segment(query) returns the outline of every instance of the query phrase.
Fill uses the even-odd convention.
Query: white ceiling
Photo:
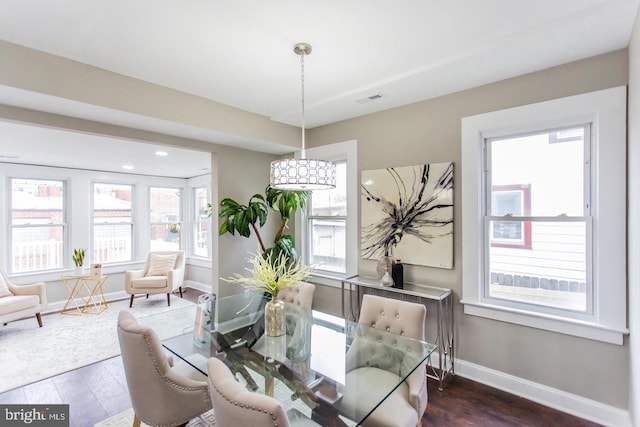
[[[280,0],[192,1],[165,0],[0,0],[0,39],[19,44],[234,106],[288,124],[300,126],[300,63],[292,48],[296,42],[306,41],[314,47],[305,64],[306,124],[309,128],[450,93],[626,47],[640,0],[480,0],[439,1],[435,0],[336,0],[310,1]],[[73,109],[51,101],[46,109],[74,116]],[[10,103],[0,90],[0,102],[19,105],[22,101],[12,93]],[[105,113],[98,119],[117,124],[123,120]],[[364,103],[358,101],[379,93],[382,98]]]

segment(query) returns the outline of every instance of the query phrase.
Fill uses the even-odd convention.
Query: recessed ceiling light
[[[123,165],[122,168],[126,170],[132,170],[135,168],[131,165],[125,164],[127,165]]]
[[[157,151],[156,150],[155,155],[160,156],[168,156],[168,152],[164,151]]]

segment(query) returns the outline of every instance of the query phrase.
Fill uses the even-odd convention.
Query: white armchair
[[[117,331],[127,383],[132,405],[135,414],[134,426],[139,426],[141,421],[148,425],[159,426],[180,426],[212,408],[206,377],[185,362],[179,361],[174,364],[173,359],[166,356],[157,334],[151,327],[140,325],[129,311],[121,310],[119,314]]]
[[[394,337],[375,331],[380,330],[416,339],[423,340],[426,316],[426,307],[420,304],[372,295],[364,295],[358,322],[367,327],[354,340],[346,358],[347,372],[341,407],[344,412],[362,415],[358,403],[363,403],[362,407],[371,408],[371,402],[380,398],[380,390],[386,390],[400,381],[415,364],[414,354],[420,354],[419,343],[415,341],[415,351],[403,352],[395,351]],[[421,419],[427,405],[427,397],[426,368],[423,364],[409,375],[407,379],[368,417],[363,425],[367,427],[398,426],[408,427],[421,425]],[[354,355],[366,355],[361,358]]]
[[[149,253],[146,263],[144,268],[139,270],[130,270],[125,272],[125,291],[131,295],[130,302],[130,308],[132,307],[135,295],[140,294],[159,294],[166,293],[168,305],[170,305],[170,295],[174,290],[179,289],[182,298],[182,286],[184,278],[185,266],[184,251],[160,251]]]
[[[0,272],[0,323],[5,324],[10,321],[17,320],[35,314],[40,327],[43,327],[41,312],[46,309],[47,303],[46,286],[44,282],[34,283],[36,284],[18,286],[11,283],[1,270]]]

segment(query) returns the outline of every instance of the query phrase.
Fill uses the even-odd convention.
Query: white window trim
[[[462,303],[466,314],[622,345],[623,335],[628,333],[626,320],[626,87],[622,86],[609,89],[462,118],[462,199],[464,207],[462,217],[463,246]],[[592,161],[596,172],[592,182],[593,254],[594,317],[587,321],[510,308],[486,300],[483,293],[482,258],[483,154],[483,141],[487,138],[587,122],[592,122]]]
[[[358,254],[358,231],[357,227],[358,187],[357,146],[357,141],[353,140],[306,149],[306,158],[316,158],[334,161],[346,161],[347,167],[347,207],[346,230],[346,272],[342,274],[336,274],[326,271],[319,272],[320,276],[350,277],[357,274]],[[307,219],[299,210],[296,214],[295,240],[301,254],[306,258],[308,249],[308,234]]]

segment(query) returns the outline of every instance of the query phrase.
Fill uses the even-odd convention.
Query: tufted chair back
[[[368,294],[363,296],[359,320],[358,323],[395,334],[410,337],[415,339],[424,340],[425,334],[426,307],[420,304],[377,296]]]
[[[274,398],[247,390],[244,386],[237,382],[232,373],[223,362],[213,356],[208,362],[208,380],[209,392],[213,403],[216,425],[228,426],[272,427],[276,426],[285,427],[291,426],[282,405]]]
[[[363,367],[372,367],[382,369],[400,376],[406,376],[407,366],[415,366],[415,360],[412,354],[420,354],[422,344],[412,340],[403,344],[409,348],[399,349],[398,344],[398,339],[389,333],[424,340],[424,327],[426,316],[426,309],[424,305],[371,295],[364,295],[359,322],[361,326],[358,330],[353,342],[354,351],[348,351],[346,363],[348,371]]]
[[[150,425],[175,426],[183,424],[212,408],[206,381],[201,381],[187,376],[187,371],[181,370],[182,366],[173,366],[172,359],[166,357],[158,337],[154,330],[138,323],[131,313],[123,310],[119,312],[117,330],[128,388],[136,419]]]
[[[308,310],[312,309],[313,296],[315,289],[315,285],[305,282],[299,282],[299,286],[284,289],[279,292],[277,298],[286,302],[287,303],[299,306]]]

